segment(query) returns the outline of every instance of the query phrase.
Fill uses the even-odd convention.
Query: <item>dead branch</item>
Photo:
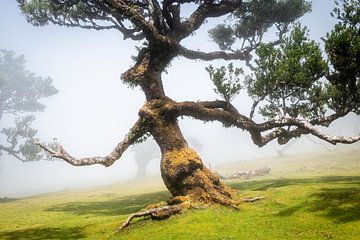
[[[130,225],[131,220],[135,218],[150,216],[153,219],[159,220],[164,219],[176,214],[180,213],[183,208],[181,203],[176,205],[173,205],[156,208],[151,209],[141,212],[135,213],[129,216],[126,221],[122,224],[119,230],[123,230],[125,228]]]
[[[125,136],[124,140],[120,142],[110,154],[104,157],[100,157],[76,158],[67,153],[61,145],[59,145],[59,150],[53,150],[48,146],[42,143],[38,142],[36,144],[50,154],[52,157],[62,159],[74,166],[81,166],[99,164],[108,167],[112,165],[115,161],[119,159],[128,147],[134,143],[145,134],[147,130],[147,126],[143,118],[140,118],[134,125],[130,130],[128,134]]]
[[[206,61],[210,61],[218,59],[231,60],[250,60],[252,57],[248,50],[246,51],[226,52],[224,51],[206,52],[197,51],[188,49],[182,46],[181,47],[180,54],[185,57],[189,59],[197,59]]]
[[[264,196],[257,196],[259,197],[250,198],[246,198],[242,199],[242,202],[253,202],[264,199],[265,198],[267,197]]]
[[[232,174],[226,179],[239,179],[237,178],[247,179],[257,177],[264,176],[269,174],[271,169],[267,167],[264,167],[262,168],[248,171],[236,172]]]

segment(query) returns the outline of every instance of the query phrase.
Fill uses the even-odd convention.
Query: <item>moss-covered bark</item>
[[[205,167],[199,155],[192,149],[188,145],[182,134],[177,122],[176,116],[171,115],[171,109],[174,105],[172,100],[167,99],[161,100],[154,100],[146,103],[141,109],[140,114],[145,116],[151,123],[150,132],[160,147],[162,153],[161,166],[161,176],[166,186],[173,196],[182,203],[185,199],[192,204],[210,204],[214,203],[233,207],[231,197],[233,190],[222,184],[218,176]]]
[[[174,198],[174,203],[179,204],[185,201],[191,204],[200,204],[204,203],[208,204],[215,203],[228,206],[233,206],[231,198],[232,190],[221,183],[219,177],[204,166],[202,161],[198,154],[192,149],[188,145],[182,134],[177,121],[177,117],[172,110],[176,107],[176,103],[165,95],[162,84],[161,74],[167,64],[168,65],[174,54],[173,49],[164,47],[164,48],[153,47],[145,48],[139,52],[136,64],[130,69],[122,75],[123,80],[131,84],[139,85],[145,93],[147,101],[141,109],[139,113],[149,124],[148,132],[153,136],[160,148],[162,153],[161,166],[161,175],[166,186]]]
[[[215,203],[228,206],[232,206],[232,199],[231,201],[232,190],[221,183],[219,177],[204,166],[201,159],[195,151],[187,146],[183,147],[183,148],[166,151],[163,155],[161,163],[161,174],[165,184],[173,196],[187,196],[191,203],[204,203],[208,204]]]

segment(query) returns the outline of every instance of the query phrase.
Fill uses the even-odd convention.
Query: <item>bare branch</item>
[[[265,99],[265,95],[261,97],[258,98],[260,99],[254,100],[252,107],[251,106],[251,110],[249,116],[251,120],[253,118],[255,111],[259,103]]]
[[[182,46],[181,45],[179,54],[189,59],[198,59],[206,61],[217,60],[215,59],[234,60],[241,60],[250,61],[252,57],[249,50],[229,52],[221,51],[209,52],[209,53],[198,51],[191,50]]]
[[[160,41],[164,41],[164,37],[160,35],[156,28],[151,22],[147,21],[146,21],[144,16],[141,12],[136,6],[132,6],[127,2],[123,0],[107,0],[106,2],[117,10],[120,14],[124,16],[132,22],[141,29],[142,29],[144,33],[148,39],[155,39]]]
[[[264,196],[257,196],[259,197],[250,198],[246,198],[242,199],[242,202],[253,202],[261,200],[267,198]]]
[[[14,157],[22,162],[29,162],[29,161],[19,155],[20,153],[20,152],[15,150],[15,149],[8,147],[6,147],[2,145],[0,145],[0,152],[3,151]]]
[[[178,2],[171,0],[164,0],[163,3],[163,11],[162,9],[163,15],[168,25],[170,28],[171,29],[177,29],[179,26],[181,22],[180,19],[180,5]]]
[[[321,139],[334,145],[338,143],[347,144],[356,143],[354,142],[360,141],[360,133],[357,135],[353,137],[337,136],[333,136],[325,133],[316,128],[311,123],[304,120],[300,120],[291,118],[286,118],[288,119],[281,120],[280,119],[279,124],[283,124],[281,122],[283,121],[287,123],[287,126],[296,126],[299,128],[299,132],[301,130],[305,130],[305,132],[300,133],[302,134],[309,133]]]
[[[156,219],[160,219],[164,218],[169,217],[172,215],[180,213],[183,207],[181,204],[176,204],[178,205],[173,205],[155,208],[151,209],[141,212],[135,213],[129,216],[119,229],[120,230],[122,230],[128,226],[129,226],[130,223],[132,219],[142,217],[151,216],[151,217]]]
[[[204,22],[208,18],[213,17],[217,17],[225,15],[232,12],[241,6],[243,0],[223,0],[218,3],[213,3],[216,1],[210,0],[204,0],[200,5],[191,15],[190,17],[181,24],[181,30],[178,35],[181,40],[188,36],[199,28]]]
[[[52,157],[62,159],[74,166],[81,166],[99,164],[108,167],[112,165],[115,161],[119,159],[128,147],[134,143],[140,138],[147,132],[147,126],[143,118],[140,118],[134,125],[130,130],[128,134],[125,136],[124,140],[120,142],[110,154],[104,157],[98,157],[80,158],[76,158],[67,153],[61,145],[58,151],[53,150],[46,145],[38,142],[36,144],[43,149],[49,153]]]
[[[148,4],[151,14],[151,18],[153,19],[155,27],[161,31],[159,32],[162,32],[166,30],[168,30],[168,26],[166,26],[166,25],[162,10],[158,1],[156,0],[148,0]]]

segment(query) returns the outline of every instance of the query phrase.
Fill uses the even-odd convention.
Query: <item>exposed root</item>
[[[119,229],[120,230],[122,230],[127,227],[130,223],[132,219],[141,217],[145,217],[149,216],[153,219],[158,220],[164,219],[176,214],[180,213],[184,208],[184,204],[177,204],[175,205],[169,205],[167,206],[150,209],[142,212],[135,213],[129,216]]]
[[[130,225],[131,221],[136,218],[142,217],[146,217],[150,216],[151,219],[157,220],[161,220],[180,213],[186,209],[193,208],[195,209],[202,208],[201,204],[190,204],[191,200],[190,200],[189,196],[178,196],[173,198],[168,201],[169,205],[158,207],[152,208],[141,212],[135,213],[129,216],[123,224],[119,228],[119,230],[122,230]],[[215,198],[212,199],[215,203],[232,208],[238,210],[237,204],[241,202],[253,202],[258,201],[265,198],[265,196],[259,196],[252,198],[245,198],[236,203],[235,201],[227,202],[229,201],[223,201],[223,199]]]
[[[259,197],[249,198],[245,198],[240,201],[244,202],[253,202],[264,199],[265,198],[267,197],[264,196],[257,196]]]

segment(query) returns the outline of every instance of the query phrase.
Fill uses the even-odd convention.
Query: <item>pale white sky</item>
[[[39,28],[28,24],[13,0],[0,0],[0,48],[12,50],[19,54],[25,54],[28,69],[42,76],[51,76],[54,84],[59,90],[58,94],[45,101],[47,107],[45,112],[38,114],[35,126],[39,131],[39,137],[44,140],[49,140],[56,136],[69,152],[75,156],[105,155],[120,141],[137,118],[137,112],[145,100],[141,91],[127,88],[120,80],[120,74],[128,69],[132,64],[131,56],[136,54],[135,48],[136,42],[124,41],[121,34],[115,31],[99,31],[60,27],[51,25]],[[51,162],[21,163],[4,155],[0,161],[0,196],[20,196],[47,191],[56,191],[78,186],[104,184],[133,177],[136,170],[132,152],[128,151],[115,165],[107,169],[101,166],[81,167],[72,167],[61,161]],[[260,149],[252,144],[248,134],[236,129],[224,129],[219,123],[207,124],[193,120],[186,119],[180,121],[185,136],[196,137],[204,146],[201,154],[205,163],[218,164],[245,158],[256,158],[273,154],[278,145],[272,144]],[[204,67],[210,63],[179,58],[173,61],[168,71],[163,77],[165,90],[168,95],[176,100],[213,100],[217,98]],[[317,40],[332,28],[334,22],[328,14],[333,7],[333,0],[318,0],[313,2],[313,12],[302,18],[302,23],[309,26],[311,37]],[[184,44],[195,49],[211,50],[217,46],[208,39],[206,27],[191,38],[186,40]],[[243,93],[233,101],[240,111],[248,114],[251,102]],[[149,172],[158,172],[158,161],[151,164]],[[211,63],[217,65],[224,64],[223,60]],[[211,19],[208,24],[215,24],[217,20]],[[0,124],[6,124],[5,119]]]

